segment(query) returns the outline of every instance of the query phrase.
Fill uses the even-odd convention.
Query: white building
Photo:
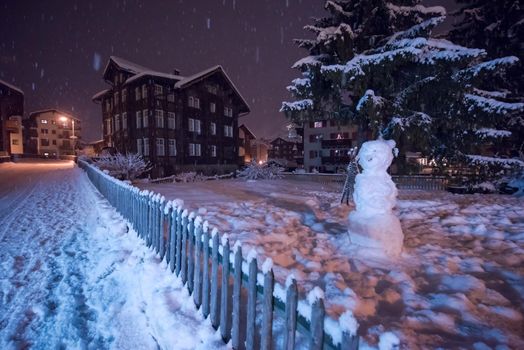
[[[26,122],[26,153],[34,154],[52,157],[58,157],[64,155],[71,155],[75,154],[76,144],[80,136],[82,126],[80,120],[68,113],[55,109],[48,109],[30,113],[28,120]]]
[[[304,124],[303,131],[304,155],[304,167],[307,172],[315,171],[324,172],[336,172],[340,170],[345,169],[349,161],[348,153],[349,149],[357,145],[357,127],[348,124],[344,125],[337,121],[331,120],[325,120],[323,121],[309,122]]]

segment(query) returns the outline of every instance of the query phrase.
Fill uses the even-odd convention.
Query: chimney
[[[173,70],[173,75],[180,75],[180,70],[176,68],[174,69]]]

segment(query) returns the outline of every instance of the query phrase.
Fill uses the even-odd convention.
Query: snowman
[[[351,244],[364,248],[371,253],[374,252],[379,254],[384,253],[388,256],[395,257],[400,255],[403,243],[403,234],[399,220],[392,211],[396,203],[397,189],[387,171],[394,157],[393,153],[396,149],[394,140],[377,140],[365,142],[358,153],[358,162],[363,171],[356,176],[353,197],[356,209],[349,214],[349,233]]]

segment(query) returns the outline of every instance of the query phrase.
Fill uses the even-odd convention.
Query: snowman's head
[[[395,147],[395,141],[391,140],[375,140],[366,142],[363,144],[358,154],[358,161],[364,170],[364,171],[375,172],[385,172],[390,165],[393,159],[393,151]]]

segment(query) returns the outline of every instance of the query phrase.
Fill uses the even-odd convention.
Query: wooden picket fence
[[[220,330],[221,337],[235,349],[294,349],[299,335],[309,349],[358,349],[359,337],[341,319],[335,320],[326,315],[323,299],[316,290],[311,291],[309,301],[299,298],[296,280],[288,278],[284,287],[275,281],[270,261],[265,261],[260,270],[253,250],[245,259],[240,243],[231,247],[226,235],[220,238],[216,228],[210,232],[207,222],[173,202],[165,201],[164,197],[146,190],[142,191],[137,188],[117,180],[84,161],[78,161],[79,167],[85,170],[92,183],[130,224],[139,237],[167,263],[171,271],[180,277],[192,296],[196,308],[201,310],[205,318],[209,317],[214,328]],[[285,320],[282,339],[273,339],[273,322],[277,314]],[[257,325],[257,304],[262,311]],[[247,298],[247,304],[241,300]]]
[[[426,190],[431,191],[442,190],[446,190],[450,179],[444,176],[420,175],[392,175],[392,179],[395,183],[398,189],[407,190]],[[284,173],[284,179],[303,181],[311,181],[326,184],[334,183],[342,185],[344,184],[346,178],[346,174],[336,174],[314,173]]]

